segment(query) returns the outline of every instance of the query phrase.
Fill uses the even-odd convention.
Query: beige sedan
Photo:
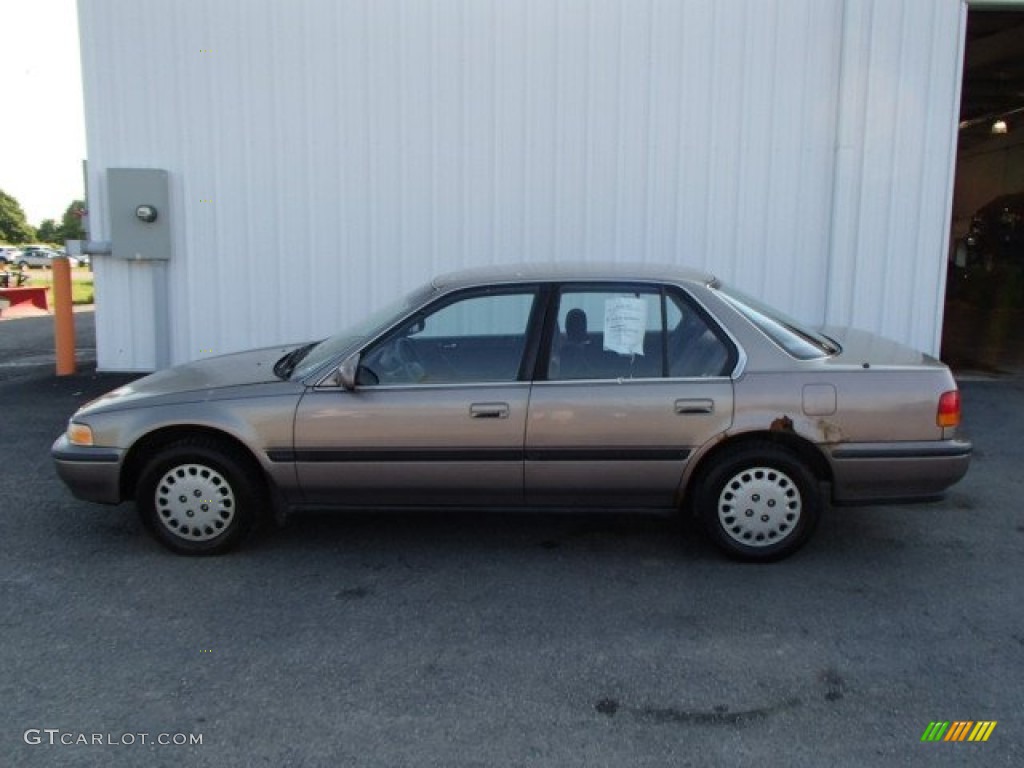
[[[114,504],[133,498],[143,520],[159,541],[181,554],[218,554],[236,545],[260,515],[309,508],[413,508],[681,510],[699,515],[715,544],[732,556],[750,560],[779,559],[805,543],[827,504],[931,499],[965,475],[972,445],[956,436],[961,401],[951,371],[935,358],[860,331],[809,329],[703,273],[633,265],[613,267],[523,267],[469,271],[438,279],[344,333],[313,344],[253,351],[202,360],[155,373],[111,392],[77,411],[51,449],[59,475],[79,499]]]

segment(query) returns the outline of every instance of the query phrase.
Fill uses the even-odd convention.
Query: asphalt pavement
[[[931,504],[830,510],[805,550],[771,566],[739,564],[722,558],[691,525],[675,520],[642,516],[497,516],[484,510],[446,514],[322,514],[294,516],[285,529],[266,528],[229,556],[202,560],[173,556],[147,538],[130,505],[103,507],[74,500],[53,474],[48,448],[77,406],[133,377],[96,373],[88,361],[74,377],[54,377],[43,329],[0,322],[0,766],[743,766],[1018,766],[1024,764],[1024,641],[1021,565],[1024,551],[1024,378],[1004,377],[962,382],[966,430],[977,446],[972,469],[943,501]],[[996,721],[987,742],[921,742],[934,721]]]
[[[0,381],[55,370],[56,358],[54,338],[54,319],[52,315],[20,318],[6,318],[0,312]],[[75,328],[76,363],[86,369],[94,368],[96,356],[94,310],[92,305],[74,307],[73,313]]]

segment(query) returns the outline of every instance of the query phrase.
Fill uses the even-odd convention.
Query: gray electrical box
[[[167,171],[156,169],[111,168],[107,170],[107,179],[110,223],[111,255],[115,258],[130,260],[167,260],[171,258],[170,199]]]

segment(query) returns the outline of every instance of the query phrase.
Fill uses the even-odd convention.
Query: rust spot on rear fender
[[[794,432],[792,419],[784,415],[773,420],[770,425],[769,430],[775,432],[787,432],[791,433]]]
[[[826,443],[837,443],[841,442],[845,439],[843,435],[841,427],[826,420],[822,419],[817,422],[817,427],[822,439]]]

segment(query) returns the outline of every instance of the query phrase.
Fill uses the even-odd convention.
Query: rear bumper
[[[914,442],[841,444],[832,447],[829,458],[833,471],[833,501],[837,503],[866,503],[888,501],[906,501],[933,498],[961,479],[968,471],[973,444],[963,440],[942,440]]]
[[[51,455],[54,460],[57,474],[77,499],[115,505],[121,501],[120,488],[120,475],[124,453],[122,449],[103,447],[87,447],[71,445],[67,440],[66,435],[61,435],[54,443],[51,449]]]

